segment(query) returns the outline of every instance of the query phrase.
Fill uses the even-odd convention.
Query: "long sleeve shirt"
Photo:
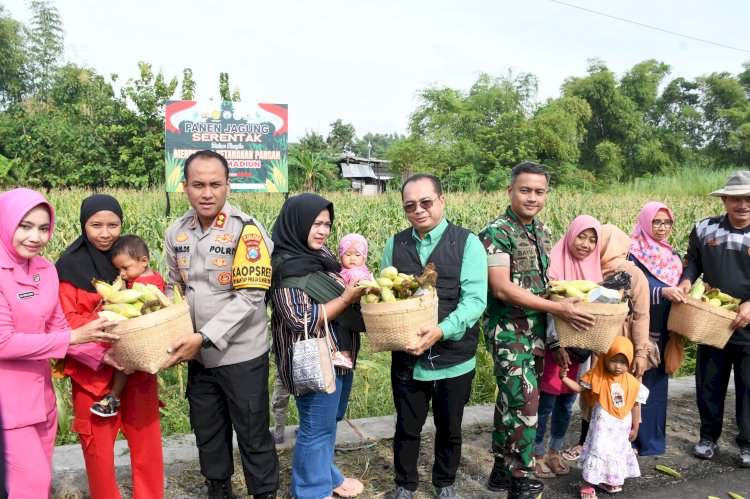
[[[475,324],[486,308],[487,292],[487,254],[476,235],[470,233],[465,245],[460,274],[460,284],[461,288],[458,307],[439,323],[445,340],[458,340],[462,338],[466,330]],[[415,366],[413,376],[415,380],[431,381],[456,377],[471,371],[476,365],[475,357],[457,365],[440,369],[425,369],[418,361]],[[416,230],[411,231],[421,263],[425,264],[448,226],[447,220],[443,220],[421,240]],[[381,269],[393,264],[393,236],[386,243],[381,261]],[[438,275],[441,269],[437,269]]]
[[[49,359],[61,358],[68,354],[74,355],[92,368],[98,367],[105,350],[95,345],[70,346],[71,331],[58,301],[58,281],[56,269],[50,262],[40,257],[30,259],[28,272],[23,271],[13,262],[0,256],[0,395],[3,425],[7,429],[18,428],[44,422],[51,408],[45,406],[44,390],[51,389]]]
[[[731,226],[725,214],[702,220],[696,224],[690,234],[686,262],[681,279],[693,282],[702,275],[705,282],[744,302],[750,300],[750,226],[738,230]],[[728,342],[739,345],[750,345],[750,327],[736,329]]]

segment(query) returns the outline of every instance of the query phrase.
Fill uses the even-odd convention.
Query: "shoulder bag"
[[[331,353],[332,346],[329,335],[329,327],[325,307],[321,306],[324,318],[323,335],[317,338],[308,336],[308,321],[307,311],[305,311],[304,324],[304,338],[294,343],[292,362],[292,374],[296,395],[302,395],[309,392],[334,393],[336,389],[336,377],[333,365]]]

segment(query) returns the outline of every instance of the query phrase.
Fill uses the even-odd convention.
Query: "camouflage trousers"
[[[494,358],[495,362],[495,374],[498,392],[494,414],[494,430],[492,434],[492,444],[493,452],[496,457],[502,457],[507,476],[524,477],[534,476],[534,456],[533,451],[538,418],[539,396],[539,383],[543,370],[543,357],[533,355],[532,350],[521,346],[518,342],[497,342],[495,346]]]

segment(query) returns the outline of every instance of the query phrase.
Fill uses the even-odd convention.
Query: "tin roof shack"
[[[357,191],[365,195],[376,195],[385,191],[386,182],[395,176],[387,170],[389,161],[375,158],[366,158],[358,157],[352,154],[346,154],[337,160],[341,173],[341,179],[351,179],[352,189]]]

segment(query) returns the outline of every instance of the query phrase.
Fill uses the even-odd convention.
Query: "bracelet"
[[[338,298],[340,298],[344,303],[346,307],[349,307],[349,303],[344,299],[342,295],[339,295]]]

